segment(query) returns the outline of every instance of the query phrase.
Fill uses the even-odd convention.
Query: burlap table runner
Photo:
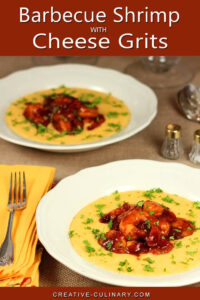
[[[181,87],[168,89],[155,90],[158,97],[158,114],[149,127],[136,135],[126,140],[116,144],[108,146],[99,150],[88,152],[68,154],[60,154],[44,152],[19,146],[0,140],[0,152],[1,162],[5,164],[24,164],[47,165],[51,165],[57,168],[56,177],[57,182],[64,177],[72,174],[84,168],[102,164],[117,160],[128,159],[151,159],[155,160],[166,161],[160,154],[160,149],[164,136],[164,128],[167,123],[177,123],[182,126],[185,151],[184,156],[178,161],[195,167],[188,159],[188,153],[190,150],[192,142],[193,132],[200,127],[197,123],[187,120],[179,111],[177,104],[177,92]],[[65,59],[49,57],[25,57],[17,58],[13,57],[9,58],[1,57],[0,60],[1,65],[0,74],[1,77],[13,71],[35,65],[73,62],[94,64],[104,67],[110,67],[121,71],[125,70],[126,66],[138,58],[127,57],[73,58],[67,58]],[[40,286],[105,286],[105,285],[89,279],[73,272],[55,260],[44,250],[43,258],[40,268]],[[200,57],[189,57],[182,60],[191,67],[197,76],[193,79],[194,83],[200,86],[200,73],[197,72],[200,70]],[[195,285],[200,286],[200,283]]]

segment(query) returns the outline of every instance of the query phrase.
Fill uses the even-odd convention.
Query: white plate
[[[10,75],[0,80],[1,101],[0,102],[0,137],[10,142],[21,145],[48,151],[61,152],[74,152],[90,150],[120,141],[129,137],[140,131],[149,125],[157,113],[157,99],[153,91],[148,87],[129,76],[113,70],[78,64],[66,64],[54,66],[39,67],[17,72]],[[110,92],[115,96],[121,99],[126,103],[130,110],[132,115],[130,123],[125,129],[111,137],[93,143],[74,145],[53,145],[36,142],[23,138],[17,135],[8,128],[4,120],[5,111],[10,104],[17,99],[25,95],[36,91],[43,90],[59,86],[64,83],[66,86],[87,88],[107,93]]]
[[[200,174],[199,170],[177,163],[164,163],[148,160],[124,160],[86,169],[79,172],[62,180],[56,187],[43,197],[37,209],[36,218],[38,235],[40,240],[48,252],[57,260],[74,271],[95,280],[114,285],[123,286],[181,286],[191,284],[200,281],[200,267],[196,268],[192,270],[174,275],[155,277],[130,276],[111,272],[100,268],[93,265],[79,256],[72,248],[68,235],[69,226],[73,218],[83,207],[102,196],[107,195],[117,189],[120,191],[143,189],[145,190],[154,187],[158,187],[170,193],[176,193],[193,201],[198,201],[200,198],[200,191],[199,186],[200,178]]]

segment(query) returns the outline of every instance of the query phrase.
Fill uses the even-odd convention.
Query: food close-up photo
[[[142,287],[161,287],[200,286],[200,197],[199,186],[200,140],[199,111],[200,57],[100,57],[47,57],[14,57],[0,58],[3,66],[0,83],[4,98],[0,103],[0,150],[3,163],[0,167],[0,185],[2,204],[0,210],[0,219],[3,220],[0,235],[0,286],[8,287],[39,286],[43,287],[56,286],[98,287],[105,286]],[[188,76],[181,76],[183,68]]]

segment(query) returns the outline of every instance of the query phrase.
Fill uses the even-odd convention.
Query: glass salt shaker
[[[162,146],[161,151],[161,153],[165,158],[175,160],[175,159],[179,159],[183,154],[184,152],[183,147],[181,135],[182,137],[182,135],[180,126],[176,124],[168,124],[165,129],[165,139]]]
[[[196,164],[200,164],[200,129],[194,132],[194,139],[192,148],[190,154],[189,152],[189,157],[192,162]]]

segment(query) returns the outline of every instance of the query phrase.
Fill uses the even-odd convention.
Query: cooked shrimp
[[[172,224],[171,234],[175,237],[178,238],[185,237],[190,235],[194,232],[195,228],[191,223],[191,222],[182,218],[176,218],[178,219],[174,222]]]
[[[99,244],[106,248],[106,249],[111,250],[111,248],[113,252],[120,253],[126,253],[125,248],[126,250],[126,244],[127,242],[124,236],[118,231],[114,230],[109,230],[111,231],[107,232],[104,239],[100,237],[99,241],[98,239]],[[110,245],[109,247],[107,246]]]
[[[139,238],[145,237],[146,235],[145,228],[143,229],[138,228],[137,225],[140,225],[138,224],[143,223],[148,220],[149,216],[150,215],[146,212],[142,211],[142,209],[138,209],[136,210],[132,210],[125,215],[122,219],[119,226],[120,231],[122,232],[127,239],[132,240]]]
[[[52,122],[56,130],[58,130],[60,132],[67,131],[71,131],[72,129],[72,127],[70,122],[67,118],[63,118],[63,116],[59,114],[57,114],[57,113],[53,115],[53,119]]]
[[[161,216],[164,210],[164,207],[159,204],[152,201],[145,201],[144,205],[143,206],[143,210],[149,213],[151,213],[152,212],[154,216]]]
[[[25,118],[35,123],[36,124],[42,124],[46,126],[48,125],[49,121],[48,116],[45,115],[45,113],[47,114],[49,113],[45,111],[42,104],[38,103],[34,103],[36,104],[29,104],[24,111],[23,115],[24,113]]]
[[[79,109],[78,115],[83,118],[96,118],[98,116],[98,112],[97,108],[90,108],[83,106],[81,106],[80,111]]]
[[[159,225],[158,225],[161,231],[161,234],[164,236],[168,236],[170,229],[170,223],[163,219],[160,219],[159,221]]]

